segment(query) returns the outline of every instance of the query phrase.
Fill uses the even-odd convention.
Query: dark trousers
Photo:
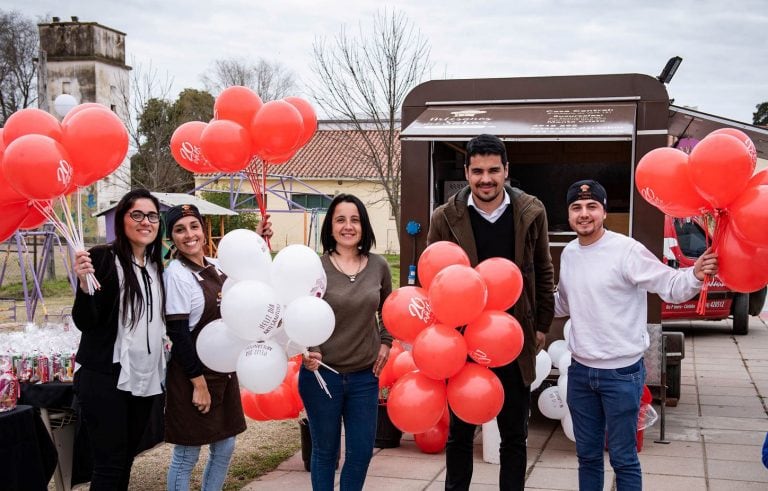
[[[497,419],[501,439],[500,455],[499,490],[520,490],[524,489],[527,460],[526,444],[530,402],[530,387],[524,384],[516,361],[504,366],[492,369],[502,383],[504,390],[504,402]],[[451,411],[449,435],[446,448],[446,490],[469,490],[473,469],[473,443],[476,426],[462,421]],[[482,405],[482,400],[476,402]]]
[[[116,388],[119,374],[119,364],[112,374],[105,374],[82,367],[76,372],[74,380],[74,389],[80,405],[81,424],[85,424],[91,449],[93,462],[93,469],[90,490],[127,490],[133,460],[141,438],[148,423],[154,397],[138,397]]]

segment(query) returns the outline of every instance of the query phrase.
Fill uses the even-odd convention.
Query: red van
[[[733,316],[733,334],[748,334],[749,315],[758,315],[762,309],[766,295],[766,288],[750,293],[740,293],[729,290],[719,278],[715,277],[710,282],[707,297],[705,314],[701,315],[695,312],[699,296],[681,304],[672,304],[662,303],[662,320],[721,320]],[[682,219],[665,216],[664,262],[674,267],[691,267],[707,246],[704,230],[697,219]]]

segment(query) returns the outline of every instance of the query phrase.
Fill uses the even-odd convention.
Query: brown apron
[[[203,414],[192,404],[193,386],[178,362],[171,357],[166,374],[167,398],[165,417],[165,441],[170,443],[193,446],[213,443],[238,434],[246,430],[246,425],[241,404],[238,379],[235,373],[223,373],[212,371],[203,365],[203,372],[211,398],[211,406],[208,414]],[[226,276],[209,263],[204,269],[180,255],[179,260],[191,271],[201,286],[204,296],[204,307],[201,319],[191,332],[192,342],[196,343],[197,337],[204,326],[220,317],[221,289]]]

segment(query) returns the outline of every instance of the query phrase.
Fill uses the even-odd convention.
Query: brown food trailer
[[[713,130],[722,127],[734,127],[746,132],[754,141],[760,158],[768,158],[768,130],[672,105],[664,84],[654,77],[640,74],[601,75],[481,79],[433,80],[417,86],[407,95],[402,110],[401,153],[401,271],[406,272],[426,246],[426,232],[412,236],[407,233],[406,224],[415,220],[425,232],[433,210],[464,185],[464,145],[471,137],[484,133],[496,134],[506,143],[510,166],[509,177],[514,185],[539,198],[547,209],[551,250],[557,278],[561,249],[576,236],[568,226],[565,193],[568,186],[577,179],[594,178],[605,186],[608,196],[608,228],[636,238],[661,259],[663,250],[664,216],[642,198],[634,187],[634,171],[641,157],[654,148],[667,146],[683,136],[700,139]],[[679,355],[666,357],[668,369],[677,373],[668,385],[679,394],[679,361],[682,355],[682,333],[669,351]],[[651,294],[648,306],[648,323],[661,332],[661,300]],[[561,333],[559,324],[552,329],[555,336]]]

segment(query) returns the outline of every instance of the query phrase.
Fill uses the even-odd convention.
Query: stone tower
[[[126,34],[94,22],[80,22],[77,17],[72,17],[71,21],[63,22],[54,16],[51,23],[38,24],[41,52],[41,59],[39,75],[40,97],[40,108],[47,110],[57,117],[53,102],[60,94],[71,94],[79,103],[94,102],[99,103],[111,109],[124,121],[129,117],[125,94],[129,95],[129,72],[132,68],[125,64],[125,40]],[[89,214],[105,209],[118,200],[130,189],[130,161],[127,157],[120,168],[114,173],[90,187],[86,193]],[[100,222],[97,233],[100,238],[105,236],[104,224]]]

